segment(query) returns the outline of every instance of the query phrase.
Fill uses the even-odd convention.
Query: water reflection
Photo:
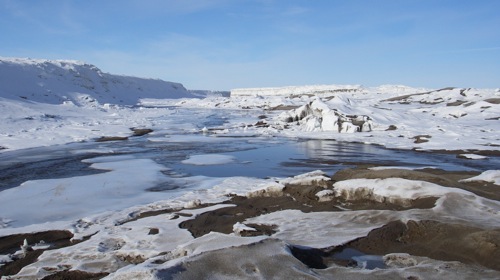
[[[176,137],[154,136],[162,140],[150,141],[146,138],[135,138],[128,141],[101,143],[80,143],[9,152],[0,154],[0,190],[14,187],[28,180],[71,177],[93,174],[100,171],[89,168],[88,164],[81,163],[82,159],[108,155],[130,154],[138,158],[149,158],[169,168],[171,176],[189,176],[202,175],[212,177],[244,176],[261,178],[293,176],[302,173],[317,170],[322,170],[330,175],[341,169],[361,163],[367,164],[412,167],[431,167],[449,170],[470,170],[481,171],[500,168],[499,158],[495,157],[485,160],[476,160],[458,159],[455,155],[427,153],[411,151],[391,150],[375,145],[367,145],[355,143],[338,142],[331,140],[296,140],[284,138],[263,138],[259,137],[241,138],[217,138],[191,134],[188,138]],[[235,157],[235,161],[227,164],[199,166],[180,163],[191,156],[202,154],[223,154]]]

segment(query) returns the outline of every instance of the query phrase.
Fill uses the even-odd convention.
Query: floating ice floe
[[[235,161],[236,159],[232,156],[216,154],[204,154],[202,155],[193,155],[188,158],[188,159],[181,161],[183,164],[198,165],[218,165],[230,163]]]
[[[458,156],[463,158],[477,160],[486,159],[489,157],[475,154],[461,154]]]

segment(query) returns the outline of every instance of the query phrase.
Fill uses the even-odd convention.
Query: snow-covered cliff
[[[172,98],[195,97],[186,90],[182,84],[153,79],[149,79],[103,73],[100,69],[93,65],[78,61],[60,60],[47,60],[23,58],[8,58],[0,57],[0,97],[17,100],[22,100],[54,104],[59,104],[70,101],[78,105],[95,102],[125,105],[135,105],[143,98]]]

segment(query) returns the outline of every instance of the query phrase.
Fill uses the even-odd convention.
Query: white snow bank
[[[389,178],[385,179],[354,179],[337,182],[333,185],[336,197],[342,197],[347,200],[370,199],[381,202],[387,201],[400,203],[405,201],[412,200],[419,198],[430,197],[440,197],[450,192],[461,193],[466,192],[459,189],[454,189],[440,186],[436,184],[423,181],[410,180],[399,178]]]
[[[242,237],[232,234],[229,235],[216,232],[211,232],[209,233],[179,246],[171,252],[173,257],[184,256],[197,255],[205,252],[217,250],[228,247],[245,245],[253,243],[267,238],[267,236]]]
[[[247,226],[246,225],[239,222],[237,222],[237,223],[233,225],[233,231],[236,235],[240,236],[242,232],[248,231],[256,231],[256,229],[251,227]]]
[[[315,248],[325,248],[331,246],[341,245],[349,241],[359,237],[365,236],[372,230],[385,224],[390,221],[397,219],[397,214],[391,211],[361,211],[304,213],[299,210],[286,210],[263,215],[245,220],[244,223],[251,223],[277,226],[279,231],[271,236],[283,240],[294,245],[307,246]]]
[[[500,170],[490,170],[486,171],[477,176],[471,178],[460,180],[463,182],[482,181],[490,182],[500,186]]]
[[[489,157],[475,154],[460,154],[459,156],[464,158],[471,159],[475,160],[486,159]]]
[[[279,196],[283,194],[283,190],[287,184],[296,185],[309,185],[313,184],[325,187],[327,186],[327,182],[332,180],[321,170],[317,170],[310,172],[301,174],[291,177],[279,179],[274,182],[270,182],[266,184],[261,184],[261,186],[253,189],[245,195],[248,197],[273,196]]]
[[[329,181],[332,179],[330,177],[326,176],[326,173],[320,170],[315,170],[317,171],[313,171],[297,175],[292,177],[286,178],[279,180],[279,183],[284,184],[305,185],[309,185],[313,183],[324,182]]]

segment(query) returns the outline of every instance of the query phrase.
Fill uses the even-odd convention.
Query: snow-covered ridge
[[[304,86],[296,86],[278,87],[256,88],[249,88],[231,89],[231,96],[266,96],[285,95],[289,96],[292,95],[296,95],[311,94],[315,95],[320,94],[324,94],[338,92],[353,92],[357,91],[361,89],[361,85],[308,85]]]
[[[182,84],[155,79],[149,79],[103,73],[100,69],[93,65],[79,61],[69,60],[50,60],[23,58],[8,58],[0,57],[0,97],[16,100],[22,100],[53,104],[60,104],[69,101],[79,105],[94,102],[127,105],[134,105],[144,98],[173,98],[194,97],[194,95],[187,91]]]
[[[375,87],[364,87],[361,85],[345,85],[332,84],[328,85],[309,85],[297,86],[275,87],[251,88],[240,88],[231,90],[231,96],[235,97],[242,96],[289,96],[291,97],[305,95],[317,95],[315,96],[328,95],[334,93],[382,93],[405,94],[412,94],[431,91],[431,89],[425,88],[416,88],[403,85],[382,85]]]

